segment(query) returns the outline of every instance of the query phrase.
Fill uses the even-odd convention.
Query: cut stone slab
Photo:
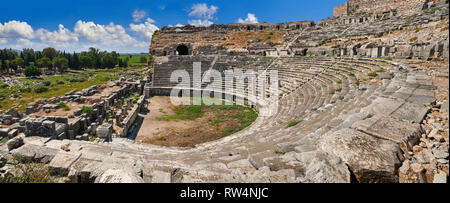
[[[21,147],[11,151],[12,154],[17,154],[22,156],[28,161],[38,162],[45,163],[49,163],[55,156],[57,154],[59,150],[40,146],[32,144],[26,144]]]
[[[256,168],[257,169],[261,168],[263,165],[263,159],[268,157],[272,157],[276,155],[275,154],[273,151],[269,150],[266,151],[257,153],[250,156],[249,157],[248,159],[252,166]]]
[[[16,149],[22,146],[24,143],[23,139],[20,137],[16,137],[10,140],[6,143],[9,151]]]
[[[151,173],[152,179],[152,183],[171,183],[171,174],[166,172],[158,171],[154,171]]]
[[[338,157],[346,163],[355,175],[357,180],[362,183],[396,183],[399,181],[398,176],[398,170],[401,165],[403,160],[402,151],[397,143],[388,140],[377,138],[353,129],[346,128],[335,132],[332,134],[325,137],[320,146],[323,151]]]
[[[144,182],[143,178],[137,175],[133,170],[121,169],[110,169],[106,171],[98,178],[98,183],[144,183]]]
[[[429,109],[422,104],[415,104],[406,102],[398,109],[390,115],[390,116],[399,120],[411,121],[415,123],[421,123],[425,117],[429,110]]]
[[[306,173],[305,179],[313,183],[350,183],[351,179],[351,175],[349,170],[347,166],[340,158],[322,151],[318,150],[314,158],[311,162],[307,168]]]
[[[375,115],[379,114],[382,115],[389,115],[395,111],[400,107],[401,107],[404,102],[398,100],[380,97],[377,97],[373,102],[372,104],[362,110],[370,114]]]
[[[426,89],[416,89],[412,95],[406,100],[409,102],[417,104],[431,104],[436,102],[436,97],[435,99],[434,91]]]
[[[63,177],[68,175],[71,166],[79,159],[81,155],[80,153],[75,155],[74,154],[62,153],[63,152],[56,154],[56,155],[52,160],[49,165],[50,170],[53,176],[59,176]]]
[[[421,124],[415,123],[410,123],[396,120],[390,117],[378,115],[361,121],[360,121],[352,125],[352,128],[354,128],[374,136],[390,140],[395,142],[401,144],[404,150],[408,149],[415,145],[419,142],[422,132]]]

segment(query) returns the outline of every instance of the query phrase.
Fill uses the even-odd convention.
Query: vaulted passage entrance
[[[179,45],[176,50],[179,56],[180,55],[189,55],[189,50],[187,46],[183,45]]]

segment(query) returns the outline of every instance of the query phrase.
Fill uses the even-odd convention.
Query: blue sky
[[[40,49],[51,46],[61,50],[72,51],[82,51],[91,46],[110,51],[114,50],[123,53],[148,52],[152,33],[156,30],[166,26],[173,26],[191,24],[198,26],[207,26],[211,24],[226,24],[239,22],[244,23],[266,22],[273,23],[306,20],[312,20],[316,22],[332,15],[333,7],[343,3],[347,0],[260,0],[205,0],[201,1],[183,0],[83,0],[72,1],[43,0],[39,1],[3,1],[0,16],[0,48],[12,48],[16,49],[29,48]]]

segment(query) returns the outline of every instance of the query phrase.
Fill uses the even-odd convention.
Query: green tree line
[[[58,51],[55,49],[50,47],[44,49],[41,51],[35,51],[32,49],[23,49],[20,54],[11,49],[6,49],[0,50],[0,73],[7,73],[12,72],[21,68],[29,70],[28,72],[32,72],[37,75],[41,70],[37,71],[34,69],[46,69],[52,71],[57,71],[63,73],[66,69],[80,70],[88,68],[99,69],[119,67],[127,67],[129,58],[127,57],[121,59],[119,54],[115,51],[109,52],[100,50],[92,47],[87,51],[79,53],[67,53],[64,51]]]

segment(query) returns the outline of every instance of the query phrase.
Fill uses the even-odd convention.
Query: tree
[[[49,59],[51,58],[45,57],[42,58],[37,60],[37,64],[39,68],[47,68],[51,70],[52,70],[52,65],[53,65],[51,60]]]
[[[53,66],[57,69],[58,69],[60,73],[63,73],[66,68],[67,70],[68,64],[68,60],[65,58],[61,57],[57,57],[53,59]]]
[[[23,57],[22,58],[24,59],[25,63],[26,66],[30,65],[31,62],[36,62],[36,55],[33,49],[23,49],[22,53]]]
[[[77,70],[80,69],[80,63],[78,55],[79,54],[73,53],[70,58],[71,58],[69,65],[70,68],[73,69]]]
[[[83,68],[83,69],[92,67],[92,59],[88,56],[80,56],[79,59],[80,63],[80,67]]]
[[[46,57],[50,59],[51,60],[55,59],[54,58],[58,56],[58,52],[53,48],[50,47],[43,49],[42,54],[43,57]]]
[[[40,76],[42,73],[39,69],[34,66],[34,64],[31,64],[25,68],[24,71],[25,76],[27,77]]]
[[[140,59],[140,63],[147,63],[147,57],[145,56],[141,56]]]
[[[15,58],[15,59],[11,61],[11,64],[14,69],[16,69],[20,67],[24,67],[25,61],[21,58]]]

